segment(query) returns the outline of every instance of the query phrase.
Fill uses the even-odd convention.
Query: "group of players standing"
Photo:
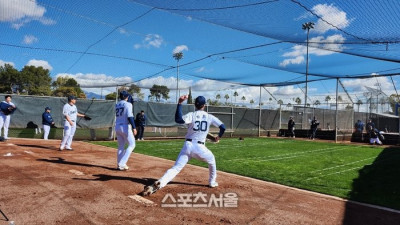
[[[63,106],[64,126],[64,135],[61,142],[59,149],[61,151],[65,149],[68,150],[73,150],[71,147],[72,142],[76,129],[76,125],[77,117],[83,117],[88,120],[92,119],[84,114],[79,114],[75,104],[76,102],[76,96],[68,96],[68,102]],[[5,127],[4,128],[4,136],[1,138],[6,140],[9,139],[8,132],[11,116],[17,108],[14,103],[11,102],[12,98],[11,95],[6,95],[5,100],[0,103],[0,137],[1,135],[1,128]],[[42,122],[44,133],[43,138],[47,141],[51,126],[54,126],[54,121],[51,115],[51,108],[46,106],[45,111],[42,115]]]
[[[215,140],[217,141],[221,138],[225,131],[225,126],[218,118],[204,111],[206,100],[203,96],[198,96],[195,100],[195,111],[182,115],[182,103],[189,98],[187,95],[182,95],[179,99],[175,115],[175,122],[179,124],[184,124],[188,125],[188,130],[185,136],[185,141],[180,153],[173,167],[166,171],[162,177],[151,185],[145,186],[143,194],[148,196],[168,184],[183,168],[191,158],[194,158],[208,163],[209,171],[209,187],[213,188],[218,186],[216,179],[217,175],[216,170],[216,163],[214,155],[205,145],[206,138],[211,124],[219,128],[219,133]],[[117,169],[124,171],[129,169],[127,163],[130,156],[136,146],[135,141],[135,136],[137,132],[133,114],[133,104],[127,99],[132,98],[126,90],[119,93],[120,100],[115,107],[116,118],[115,129],[118,143],[117,160]],[[72,150],[71,144],[76,130],[76,125],[77,117],[82,117],[90,120],[91,118],[78,112],[76,105],[76,97],[68,96],[68,102],[63,106],[64,124],[64,134],[58,151],[67,150]],[[16,110],[16,106],[11,102],[11,95],[6,95],[4,101],[0,103],[1,111],[0,128],[4,126],[4,137],[8,140],[8,128],[10,121],[10,115]],[[44,139],[47,139],[51,126],[55,124],[50,113],[52,108],[46,107],[42,117],[43,121]],[[142,136],[137,139],[142,139]]]

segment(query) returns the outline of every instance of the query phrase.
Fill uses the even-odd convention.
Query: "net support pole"
[[[337,78],[336,91],[336,104],[335,119],[335,143],[337,143],[338,127],[338,94],[339,82],[339,78]]]
[[[262,136],[261,135],[261,90],[262,86],[260,84],[259,97],[259,114],[258,129],[258,137]]]
[[[112,130],[113,141],[117,140],[116,139],[115,122],[116,124],[116,115],[114,112],[114,118]],[[119,97],[118,90],[118,86],[116,86],[116,100],[115,98],[116,105],[118,102],[118,95]]]

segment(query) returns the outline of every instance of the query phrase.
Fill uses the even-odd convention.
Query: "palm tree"
[[[173,53],[173,57],[176,61],[177,59],[177,83],[176,98],[178,100],[176,100],[178,103],[179,94],[180,96],[179,89],[179,62],[183,57],[183,53],[181,52],[175,52],[177,53]]]
[[[251,108],[254,103],[254,100],[252,99],[250,100]]]
[[[244,96],[242,96],[241,100],[244,102],[246,99],[246,97]]]
[[[314,102],[314,106],[315,105],[317,106],[321,104],[319,100],[317,100]]]
[[[218,93],[216,96],[217,103],[221,97],[220,93],[219,95]]]
[[[300,105],[301,104],[301,100],[298,96],[295,100],[296,104]]]
[[[331,97],[329,95],[325,97],[325,101],[327,102],[327,107],[330,108],[328,107],[329,105],[328,106],[330,99],[331,101]]]
[[[358,107],[358,111],[359,113],[360,105],[364,103],[360,100],[359,99],[356,103]]]
[[[307,45],[306,62],[306,80],[305,97],[305,105],[307,105],[307,101],[308,85],[308,62],[309,54],[308,50],[309,44],[309,31],[314,28],[314,23],[312,22],[308,22],[301,25],[303,30],[307,30]]]
[[[226,99],[226,104],[228,99],[229,99],[229,95],[227,94],[223,97]]]
[[[233,94],[233,95],[235,98],[235,104],[236,102],[236,97],[238,96],[238,92],[236,90]]]
[[[283,102],[280,98],[280,101],[279,99],[277,103],[280,105],[284,104],[283,103]]]

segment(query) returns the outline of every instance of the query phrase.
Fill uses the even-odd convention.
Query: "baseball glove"
[[[212,135],[214,134],[208,133],[206,138],[212,142],[217,143],[219,142],[219,139],[218,141],[217,136]]]
[[[4,115],[8,115],[13,114],[16,109],[17,108],[13,106],[4,102],[1,102],[0,105],[0,109],[3,113]]]
[[[92,118],[86,115],[84,117],[85,120],[91,120]]]

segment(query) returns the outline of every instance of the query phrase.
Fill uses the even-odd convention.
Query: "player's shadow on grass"
[[[77,162],[68,161],[60,157],[51,157],[56,159],[37,159],[37,161],[47,162],[51,163],[62,164],[78,166],[90,167],[94,167],[101,168],[109,170],[118,170],[115,166],[115,168],[98,165],[89,164]]]
[[[400,210],[400,147],[386,147],[377,157],[372,164],[366,165],[358,171],[360,176],[353,180],[352,189],[348,196],[349,199],[359,202],[382,206],[394,209]],[[357,205],[351,202],[347,202],[343,222],[344,225],[353,224],[397,224],[400,220],[400,214],[388,211],[379,210],[364,206]]]

